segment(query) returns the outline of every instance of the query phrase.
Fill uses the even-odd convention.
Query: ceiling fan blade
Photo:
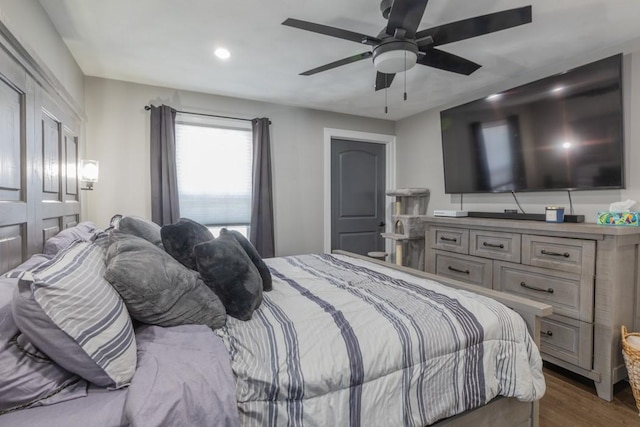
[[[376,76],[375,89],[376,91],[390,87],[391,84],[394,78],[395,74],[387,74],[379,72],[377,72]]]
[[[469,75],[482,66],[466,59],[438,49],[431,48],[428,49],[418,58],[417,63],[428,66],[464,75]]]
[[[526,6],[513,9],[475,17],[462,20],[419,31],[416,35],[416,39],[421,39],[429,36],[433,38],[433,46],[437,46],[462,40],[510,28],[532,22],[532,6]]]
[[[302,75],[309,76],[317,73],[335,68],[344,65],[362,60],[368,58],[372,57],[372,52],[368,51],[369,52],[365,52],[327,64],[304,72],[299,74]]]
[[[296,19],[288,18],[281,24],[288,26],[325,35],[364,44],[375,46],[382,41],[378,38],[354,32],[320,24],[300,20]]]
[[[392,6],[388,19],[386,33],[392,37],[395,33],[396,29],[400,28],[406,31],[405,36],[406,38],[413,39],[416,33],[416,31],[422,19],[428,0],[394,0]]]

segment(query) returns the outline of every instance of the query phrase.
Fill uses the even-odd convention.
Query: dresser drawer
[[[453,252],[465,254],[469,254],[469,230],[467,229],[452,228],[446,227],[433,227],[429,229],[430,239],[429,245],[433,248]]]
[[[469,254],[473,255],[488,258],[517,263],[521,261],[521,235],[516,233],[510,233],[476,230],[470,230],[470,245]]]
[[[522,263],[535,266],[542,267],[584,275],[595,275],[595,242],[590,240],[582,240],[566,238],[560,238],[530,235],[525,235],[522,235]]]
[[[489,288],[492,288],[492,261],[487,259],[478,258],[437,250],[434,251],[435,259],[435,274],[463,281],[469,283]]]
[[[587,322],[593,322],[593,278],[586,278],[572,274],[535,267],[527,266],[499,261],[494,261],[494,289],[514,294],[549,304],[553,306],[554,313],[559,314]]]
[[[584,322],[557,315],[553,315],[541,319],[541,330],[540,349],[543,355],[547,354],[585,369],[591,370],[592,364],[593,324]]]

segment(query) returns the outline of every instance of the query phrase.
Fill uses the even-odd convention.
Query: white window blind
[[[181,115],[176,121],[176,154],[180,215],[209,226],[246,225],[250,224],[252,171],[252,133],[250,128],[239,128],[237,123],[225,123],[225,121],[187,118]]]

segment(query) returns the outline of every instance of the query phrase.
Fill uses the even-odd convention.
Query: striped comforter
[[[542,398],[545,388],[540,355],[518,314],[494,300],[349,257],[323,254],[267,259],[273,278],[273,291],[265,293],[263,303],[248,323],[229,318],[227,325],[219,331],[231,355],[233,371],[237,381],[237,397],[242,425],[389,426],[393,425],[422,426],[482,405],[499,395],[516,397],[524,402]]]

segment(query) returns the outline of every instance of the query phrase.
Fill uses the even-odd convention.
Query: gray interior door
[[[332,138],[331,146],[331,249],[341,249],[365,255],[368,251],[384,251],[385,245],[380,233],[384,231],[385,215],[385,190],[386,174],[385,145],[381,144],[344,140]]]

